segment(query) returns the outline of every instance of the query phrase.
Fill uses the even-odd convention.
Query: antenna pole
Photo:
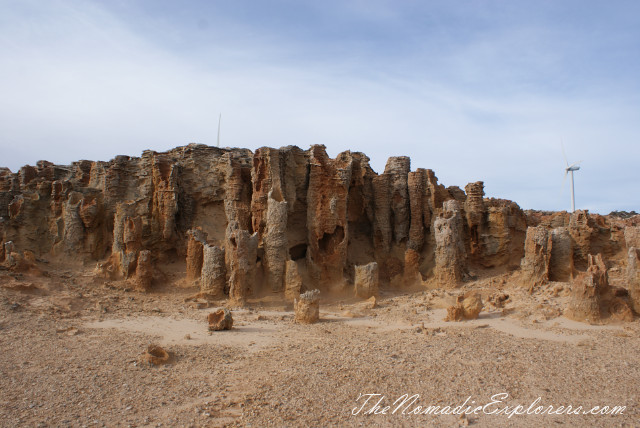
[[[220,112],[219,119],[218,127],[217,142],[217,147],[220,147],[220,132],[221,118],[221,114]]]
[[[575,212],[575,205],[574,186],[574,172],[575,171],[571,170],[571,186],[572,208],[572,212]]]

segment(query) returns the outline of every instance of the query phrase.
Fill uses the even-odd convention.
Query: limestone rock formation
[[[293,302],[301,293],[303,289],[303,281],[298,269],[297,262],[289,259],[286,263],[285,276],[285,299],[290,302]]]
[[[573,248],[571,235],[566,227],[559,227],[551,230],[550,240],[548,245],[549,261],[548,278],[552,281],[558,281],[567,282],[571,280],[573,276],[574,267],[573,262]]]
[[[630,247],[640,248],[639,218],[612,218],[582,211],[570,213],[523,212],[515,202],[485,197],[481,180],[463,187],[441,185],[432,170],[419,168],[412,172],[409,157],[391,157],[380,175],[372,170],[365,154],[347,151],[330,159],[324,146],[316,145],[305,150],[295,147],[248,149],[224,149],[193,144],[164,152],[144,151],[140,157],[119,156],[107,162],[82,160],[63,167],[42,160],[15,173],[0,167],[0,260],[16,269],[20,260],[45,258],[53,264],[64,261],[98,265],[98,276],[148,289],[154,276],[162,275],[166,265],[186,275],[175,282],[190,286],[200,284],[202,294],[242,303],[251,295],[273,293],[289,301],[307,288],[344,290],[356,281],[356,267],[377,263],[379,286],[393,289],[404,285],[454,287],[474,273],[487,269],[503,275],[521,266],[529,286],[549,281],[567,281],[588,268],[588,255],[598,253],[618,268],[623,267]]]
[[[355,266],[355,296],[363,298],[369,298],[373,296],[377,296],[379,283],[378,265],[376,262],[372,262],[363,266]]]
[[[393,222],[392,221],[393,240],[397,243],[403,242],[408,239],[410,222],[410,209],[408,187],[408,175],[410,171],[410,158],[405,156],[390,157],[385,167],[384,174],[389,175],[389,189],[390,205]]]
[[[200,282],[200,289],[201,293],[213,298],[222,298],[225,292],[225,288],[227,283],[226,279],[225,248],[213,245],[203,244],[203,259]]]
[[[579,275],[573,283],[571,300],[564,314],[568,318],[579,321],[585,321],[593,323],[599,323],[609,319],[621,321],[630,321],[634,318],[631,309],[625,301],[616,296],[608,281],[607,269],[601,255],[588,255],[588,268],[587,272]]]
[[[592,253],[592,241],[596,232],[595,224],[588,212],[583,210],[578,210],[571,214],[569,224],[569,231],[573,240],[574,263],[577,268],[582,270],[586,268],[588,264],[588,255]]]
[[[303,324],[311,324],[316,323],[319,319],[319,299],[320,291],[316,289],[314,290],[305,292],[294,300],[295,322]]]
[[[152,256],[150,250],[143,250],[138,253],[135,274],[131,280],[132,283],[135,289],[141,291],[148,291],[151,287],[153,276],[153,271]]]
[[[444,288],[449,288],[457,286],[463,279],[466,267],[466,256],[463,239],[462,220],[460,207],[458,202],[454,200],[448,200],[443,205],[443,212],[434,222],[436,247],[435,252],[435,277],[439,285]]]
[[[624,237],[627,248],[635,247],[636,248],[640,248],[640,226],[629,226],[624,228]]]
[[[268,287],[274,292],[278,292],[283,291],[285,275],[285,266],[288,256],[288,244],[286,235],[288,206],[287,202],[283,200],[280,190],[276,189],[269,193],[267,208],[266,224],[263,241],[264,245],[264,251],[265,267]]]
[[[403,281],[405,286],[411,286],[422,285],[422,276],[420,272],[420,255],[415,249],[410,248],[406,250],[404,260],[404,270]]]
[[[626,275],[632,306],[636,313],[640,314],[640,249],[635,247],[630,247],[628,251],[628,259]]]
[[[213,312],[209,313],[207,318],[208,322],[208,329],[211,331],[215,331],[230,330],[233,325],[233,318],[231,313],[228,309],[224,308],[223,309],[219,309]]]
[[[426,184],[427,174],[425,169],[418,169],[417,171],[408,173],[407,183],[410,208],[410,216],[409,239],[407,244],[407,248],[417,253],[421,252],[424,246],[425,240],[425,229],[430,227],[431,223],[431,209],[428,204],[427,182]]]
[[[470,183],[465,187],[466,195],[466,199],[464,203],[464,208],[466,216],[466,220],[470,235],[470,252],[472,255],[478,252],[480,247],[480,229],[484,222],[485,207],[484,206],[484,183],[480,181],[474,183]]]
[[[258,233],[251,234],[245,230],[237,229],[233,233],[230,239],[230,267],[231,273],[229,282],[230,284],[229,296],[233,303],[242,305],[254,289],[255,283],[255,276],[257,256],[258,238]]]
[[[541,226],[535,227],[528,227],[525,242],[525,255],[522,261],[522,272],[524,285],[531,289],[533,289],[548,282],[549,278],[549,256],[548,251],[549,235],[549,231],[545,228]]]
[[[187,234],[188,238],[186,264],[186,277],[187,281],[194,281],[200,279],[203,263],[203,250],[207,240],[207,235],[201,228],[197,227],[188,231]]]
[[[475,292],[471,292],[458,296],[456,299],[456,304],[447,308],[447,315],[444,321],[457,321],[477,319],[484,306],[480,294]]]
[[[342,153],[335,160],[328,157],[324,146],[313,146],[310,151],[309,167],[310,169],[307,202],[308,251],[307,256],[310,274],[318,284],[332,288],[343,287],[345,282],[344,271],[346,267],[348,236],[347,199],[352,169],[352,153]]]

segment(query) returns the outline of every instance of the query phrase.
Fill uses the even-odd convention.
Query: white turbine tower
[[[574,179],[574,171],[580,170],[580,166],[577,166],[583,161],[579,161],[569,165],[568,162],[565,151],[564,150],[564,146],[562,145],[563,156],[564,156],[566,166],[565,171],[563,182],[563,189],[564,187],[564,181],[566,181],[567,174],[571,174],[571,206],[572,212],[575,212],[575,202]]]

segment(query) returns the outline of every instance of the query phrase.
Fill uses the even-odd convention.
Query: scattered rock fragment
[[[213,312],[208,314],[209,331],[213,331],[230,330],[233,325],[233,319],[231,313],[228,309],[224,308],[225,309],[219,309]]]
[[[468,293],[457,297],[456,304],[447,308],[447,315],[443,321],[457,321],[477,319],[483,307],[482,299],[480,294],[475,292],[470,292]]]
[[[365,303],[366,308],[370,309],[374,309],[378,307],[377,300],[376,296],[371,296]]]
[[[164,349],[158,345],[154,344],[150,344],[148,347],[146,352],[143,357],[147,362],[153,365],[161,365],[167,363],[169,360],[169,353]]]
[[[316,289],[317,290],[308,291],[300,295],[299,298],[294,300],[295,320],[297,323],[306,324],[311,324],[316,323],[319,319],[319,297],[320,291]]]

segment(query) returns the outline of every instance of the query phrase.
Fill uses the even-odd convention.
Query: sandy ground
[[[184,299],[196,290],[167,288],[146,294],[113,289],[93,281],[91,273],[60,272],[34,278],[0,271],[0,426],[396,426],[507,426],[528,427],[551,426],[582,427],[640,426],[640,322],[603,326],[576,323],[557,316],[563,303],[562,285],[554,284],[531,295],[525,290],[509,288],[509,281],[487,281],[467,285],[481,290],[486,300],[493,293],[507,293],[510,297],[503,307],[488,304],[478,320],[454,323],[442,321],[455,293],[437,291],[383,292],[376,309],[359,300],[323,297],[320,322],[314,325],[294,325],[292,309],[269,298],[252,301],[247,309],[232,308],[234,327],[231,331],[208,332],[205,318],[216,307],[199,309]],[[492,395],[508,393],[502,403],[486,407],[487,412],[522,405],[526,409],[540,396],[539,406],[573,406],[588,410],[595,406],[627,406],[622,415],[499,415],[480,412],[463,417],[456,415],[407,414],[419,406],[460,406],[482,406],[491,402]],[[162,345],[171,355],[170,363],[153,367],[141,358],[150,343]],[[413,404],[394,411],[394,401],[404,394],[419,395]]]

